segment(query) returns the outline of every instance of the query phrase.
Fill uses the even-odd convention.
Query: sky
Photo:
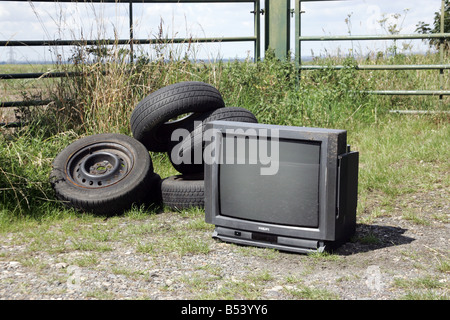
[[[101,38],[114,39],[129,39],[129,4],[108,3],[96,4],[83,2],[75,3],[0,1],[0,41],[21,40],[71,40],[80,39],[93,40]],[[441,0],[345,0],[341,1],[319,1],[302,3],[302,36],[342,35],[364,35],[387,34],[390,26],[397,25],[396,29],[402,34],[415,33],[416,25],[420,20],[432,24],[435,12],[440,10]],[[175,3],[169,4],[159,3],[133,4],[134,38],[139,39],[154,38],[161,34],[165,37],[172,38],[234,37],[254,35],[253,3]],[[384,51],[392,45],[391,41],[302,42],[302,57],[353,53],[365,55],[371,52]],[[73,48],[17,47],[1,47],[0,52],[0,61],[12,62],[54,61],[58,55],[65,61],[73,55]],[[189,52],[192,57],[209,60],[254,57],[253,42],[237,43],[228,43],[210,44],[203,43],[189,47]],[[400,50],[415,52],[425,52],[429,47],[421,40],[411,40],[398,43]],[[136,49],[152,56],[156,55],[155,50],[146,45]],[[187,46],[175,45],[170,50],[181,55],[187,50]],[[294,48],[294,19],[292,18],[291,47]],[[263,15],[261,31],[264,31]],[[385,25],[379,22],[384,19]],[[294,9],[294,1],[290,2]]]

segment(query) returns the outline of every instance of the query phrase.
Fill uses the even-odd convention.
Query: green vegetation
[[[413,279],[394,279],[394,287],[398,288],[405,289],[407,293],[405,295],[402,299],[407,300],[449,300],[449,297],[447,293],[441,294],[436,293],[433,289],[442,289],[446,287],[446,285],[438,279],[440,278],[429,276],[422,277]]]

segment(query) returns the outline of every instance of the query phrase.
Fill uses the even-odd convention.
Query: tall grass
[[[108,50],[95,55],[93,61],[90,54],[92,50],[88,52],[78,52],[74,55],[73,64],[61,65],[62,70],[82,75],[69,78],[57,85],[60,89],[56,91],[59,95],[54,98],[62,103],[60,110],[65,110],[61,115],[69,125],[71,129],[88,134],[103,132],[114,132],[129,133],[129,117],[136,104],[147,95],[160,88],[173,83],[192,80],[203,81],[217,85],[220,81],[216,76],[216,65],[212,64],[208,65],[194,63],[188,57],[176,58],[172,55],[168,62],[163,54],[154,60],[145,55],[140,56],[132,63],[128,63],[128,51],[117,48],[111,52]],[[80,51],[86,48],[79,48]]]
[[[298,72],[293,61],[278,61],[271,52],[267,53],[264,61],[254,63],[250,61],[214,62],[202,62],[194,61],[187,56],[163,55],[151,60],[146,56],[139,56],[132,65],[128,63],[127,52],[114,51],[92,62],[85,58],[77,58],[72,65],[63,65],[70,71],[76,71],[84,76],[64,80],[54,92],[64,96],[56,97],[58,101],[69,101],[57,110],[65,110],[71,129],[80,130],[86,133],[111,131],[129,133],[128,118],[136,104],[147,95],[160,88],[177,82],[194,80],[207,82],[217,87],[222,94],[227,105],[245,107],[255,113],[261,122],[289,125],[302,125],[331,127],[344,126],[353,121],[375,122],[379,116],[393,109],[412,109],[439,110],[450,104],[450,99],[446,96],[439,104],[436,97],[398,96],[383,97],[364,94],[366,90],[428,90],[439,89],[441,82],[438,71],[411,70],[383,71],[363,71],[355,69],[359,63],[372,64],[431,64],[436,62],[437,55],[399,55],[392,57],[358,60],[352,57],[340,58],[327,57],[316,62],[325,66],[340,64],[346,67],[341,70],[328,69]],[[444,87],[450,86],[450,82],[447,69],[442,77]],[[77,57],[86,57],[86,54],[78,54]]]
[[[56,207],[54,197],[48,180],[48,176],[51,168],[51,163],[54,157],[60,150],[62,146],[67,144],[78,137],[75,133],[70,131],[64,132],[48,137],[45,136],[45,130],[40,131],[40,129],[24,128],[13,134],[3,132],[0,136],[0,218],[7,217],[22,216],[24,213],[32,216],[39,216],[50,207]],[[48,124],[40,124],[43,126]]]

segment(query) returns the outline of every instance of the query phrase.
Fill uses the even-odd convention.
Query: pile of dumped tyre
[[[166,86],[150,94],[137,104],[131,115],[130,124],[133,137],[115,133],[108,133],[93,135],[81,138],[69,145],[55,157],[50,178],[56,197],[69,207],[83,211],[103,215],[113,215],[120,214],[136,205],[160,204],[176,210],[192,207],[204,207],[203,163],[196,161],[174,162],[173,155],[178,156],[178,152],[172,152],[176,146],[180,144],[180,140],[173,139],[173,134],[177,128],[189,133],[182,141],[193,141],[188,144],[192,157],[194,154],[193,149],[203,142],[195,136],[202,133],[207,122],[215,120],[249,122],[257,122],[256,117],[248,110],[238,107],[226,107],[220,92],[208,83],[189,81]],[[155,153],[168,153],[172,165],[180,174],[163,178],[154,170],[150,152]]]

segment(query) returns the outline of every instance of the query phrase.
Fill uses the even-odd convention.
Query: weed
[[[379,238],[375,235],[373,233],[369,233],[369,234],[363,236],[358,239],[359,242],[363,244],[378,244],[381,242]]]
[[[334,293],[324,289],[309,287],[305,285],[297,285],[297,286],[293,288],[289,288],[285,289],[286,291],[296,299],[315,300],[334,300],[338,299],[338,295]]]
[[[446,291],[448,288],[446,281],[441,281],[436,277],[429,276],[426,276],[413,279],[394,279],[394,287],[399,288],[406,289],[407,293],[401,299],[408,300],[448,300],[449,297]]]

